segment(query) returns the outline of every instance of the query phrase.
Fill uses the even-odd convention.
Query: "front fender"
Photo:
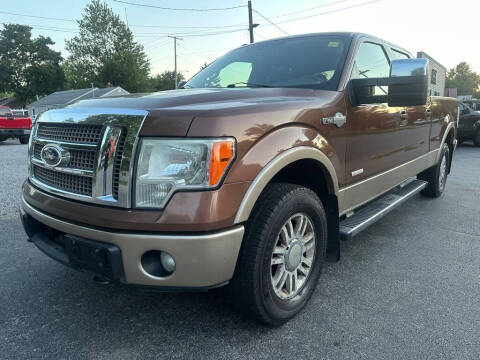
[[[242,201],[235,218],[235,223],[240,223],[247,220],[254,205],[263,190],[275,175],[286,166],[298,160],[311,159],[319,162],[324,167],[329,193],[337,195],[339,187],[338,183],[337,172],[340,166],[340,161],[334,150],[323,136],[313,129],[301,126],[290,126],[275,130],[257,141],[241,159],[237,159],[225,182],[252,181]]]

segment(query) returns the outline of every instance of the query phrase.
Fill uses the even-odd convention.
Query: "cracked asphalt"
[[[350,241],[342,244],[342,258],[339,263],[327,264],[314,295],[305,310],[296,318],[279,328],[264,327],[239,315],[224,303],[219,293],[159,293],[122,285],[96,285],[89,274],[69,269],[48,258],[27,241],[16,213],[20,197],[20,186],[26,175],[26,145],[19,145],[15,140],[0,144],[0,359],[177,359],[181,358],[216,359],[480,359],[480,150],[467,143],[455,152],[453,168],[443,198],[431,200],[417,196]]]

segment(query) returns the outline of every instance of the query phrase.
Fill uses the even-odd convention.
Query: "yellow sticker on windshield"
[[[340,43],[331,41],[328,43],[328,47],[337,47],[340,45],[338,44]]]

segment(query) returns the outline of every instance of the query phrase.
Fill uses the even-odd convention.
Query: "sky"
[[[297,34],[330,31],[348,31],[363,32],[382,38],[405,48],[414,54],[424,51],[446,67],[451,68],[462,61],[467,61],[475,71],[480,72],[480,47],[478,43],[480,11],[480,0],[309,0],[252,0],[253,22],[260,25],[255,29],[255,41]],[[143,45],[151,64],[151,75],[174,69],[173,41],[168,34],[182,37],[177,46],[178,68],[187,79],[193,76],[205,62],[209,63],[229,50],[249,42],[247,0],[127,0],[123,3],[113,0],[106,0],[107,4],[127,23],[134,34],[135,40]],[[89,0],[20,0],[10,1],[2,0],[0,8],[2,23],[19,23],[33,26],[33,36],[42,35],[51,37],[55,43],[54,48],[67,58],[68,52],[64,49],[65,41],[75,36],[78,20]],[[209,9],[233,7],[227,10],[187,11],[161,9],[157,7],[172,8]],[[133,3],[154,6],[150,7],[133,5]],[[12,14],[30,15],[35,17],[21,16]]]

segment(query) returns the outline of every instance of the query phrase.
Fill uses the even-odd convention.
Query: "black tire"
[[[8,139],[5,137],[0,137],[0,143],[6,140]]]
[[[480,130],[477,130],[473,139],[474,144],[478,147],[480,147]]]
[[[227,294],[234,306],[246,314],[265,324],[278,325],[284,323],[301,311],[310,298],[314,291],[324,262],[327,239],[327,222],[324,208],[318,196],[311,190],[297,185],[283,183],[269,184],[259,199],[246,226],[246,231],[236,268],[234,276],[227,290]],[[315,242],[312,246],[315,250],[313,260],[308,274],[303,281],[303,285],[298,286],[298,292],[290,299],[283,299],[277,295],[272,285],[273,269],[275,265],[271,264],[273,250],[277,243],[281,229],[293,215],[304,214],[312,226]],[[306,253],[302,246],[301,259]],[[287,263],[285,255],[274,255],[281,257]],[[303,260],[299,261],[302,268]]]
[[[23,144],[28,144],[29,140],[29,136],[20,136],[19,139],[20,143]]]
[[[440,197],[444,191],[448,175],[448,171],[450,158],[450,150],[447,144],[444,144],[441,150],[439,161],[436,165],[426,170],[417,176],[420,180],[428,181],[427,187],[421,191],[423,196],[434,198]],[[447,166],[443,169],[444,173],[444,177],[441,176],[443,166]]]

